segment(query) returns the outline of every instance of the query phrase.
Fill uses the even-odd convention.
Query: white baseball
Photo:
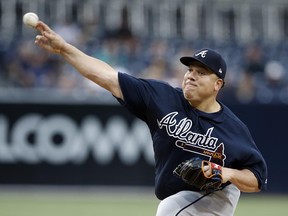
[[[38,15],[32,12],[28,12],[30,13],[26,13],[23,17],[23,23],[27,26],[35,28],[37,23],[39,20],[39,19]]]

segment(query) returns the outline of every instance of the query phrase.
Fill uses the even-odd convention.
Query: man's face
[[[188,68],[188,71],[185,73],[182,85],[184,96],[190,103],[194,104],[200,103],[211,98],[216,98],[216,96],[218,92],[222,85],[222,81],[217,75],[207,68],[202,64],[197,62],[193,62]]]

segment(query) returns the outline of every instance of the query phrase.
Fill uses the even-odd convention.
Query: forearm
[[[223,167],[222,170],[223,182],[225,182],[229,181],[237,187],[240,191],[245,192],[259,192],[260,190],[258,184],[257,178],[255,176],[250,170],[246,169],[240,170]]]
[[[42,48],[52,53],[55,53],[60,55],[65,59],[67,63],[71,64],[80,74],[94,82],[104,88],[111,92],[115,97],[123,98],[121,90],[119,85],[118,78],[118,73],[110,66],[106,63],[100,60],[87,55],[77,48],[66,42],[61,36],[57,34],[47,25],[41,21],[39,21],[36,26],[36,29],[42,34],[36,36],[35,43]]]
[[[87,55],[75,47],[67,43],[66,43],[60,53],[64,59],[76,69],[80,74],[101,86],[111,92],[116,96],[121,97],[117,91],[119,88],[118,79],[118,75],[116,71],[108,64],[100,60]]]

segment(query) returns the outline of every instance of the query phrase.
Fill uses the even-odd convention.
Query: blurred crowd
[[[219,42],[207,41],[189,41],[178,38],[174,39],[140,38],[134,36],[128,29],[124,28],[112,32],[98,31],[94,24],[79,27],[76,23],[60,23],[51,27],[67,41],[86,53],[107,62],[119,71],[131,74],[138,77],[164,80],[176,87],[181,85],[182,79],[187,68],[178,61],[181,56],[190,55],[196,50],[203,47],[210,47],[220,52],[226,60],[228,68],[224,87],[220,96],[223,101],[230,103],[243,103],[247,104],[258,103],[266,104],[273,103],[277,104],[281,103],[288,104],[288,43],[277,44],[257,42],[246,44],[239,44],[234,41]],[[77,91],[97,97],[101,97],[106,92],[90,81],[81,77],[72,67],[64,62],[59,56],[46,53],[39,49],[34,43],[34,37],[37,33],[31,29],[32,37],[14,38],[7,48],[1,50],[0,84],[1,88],[13,88],[29,90],[39,90],[48,91],[52,89],[66,92]]]

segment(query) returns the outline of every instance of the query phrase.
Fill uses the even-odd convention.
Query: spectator
[[[248,46],[244,56],[244,60],[245,64],[243,73],[240,76],[236,94],[237,99],[242,103],[249,103],[254,101],[255,100],[255,96],[257,81],[262,81],[264,72],[265,64],[265,62],[261,47],[259,45],[253,44]]]

